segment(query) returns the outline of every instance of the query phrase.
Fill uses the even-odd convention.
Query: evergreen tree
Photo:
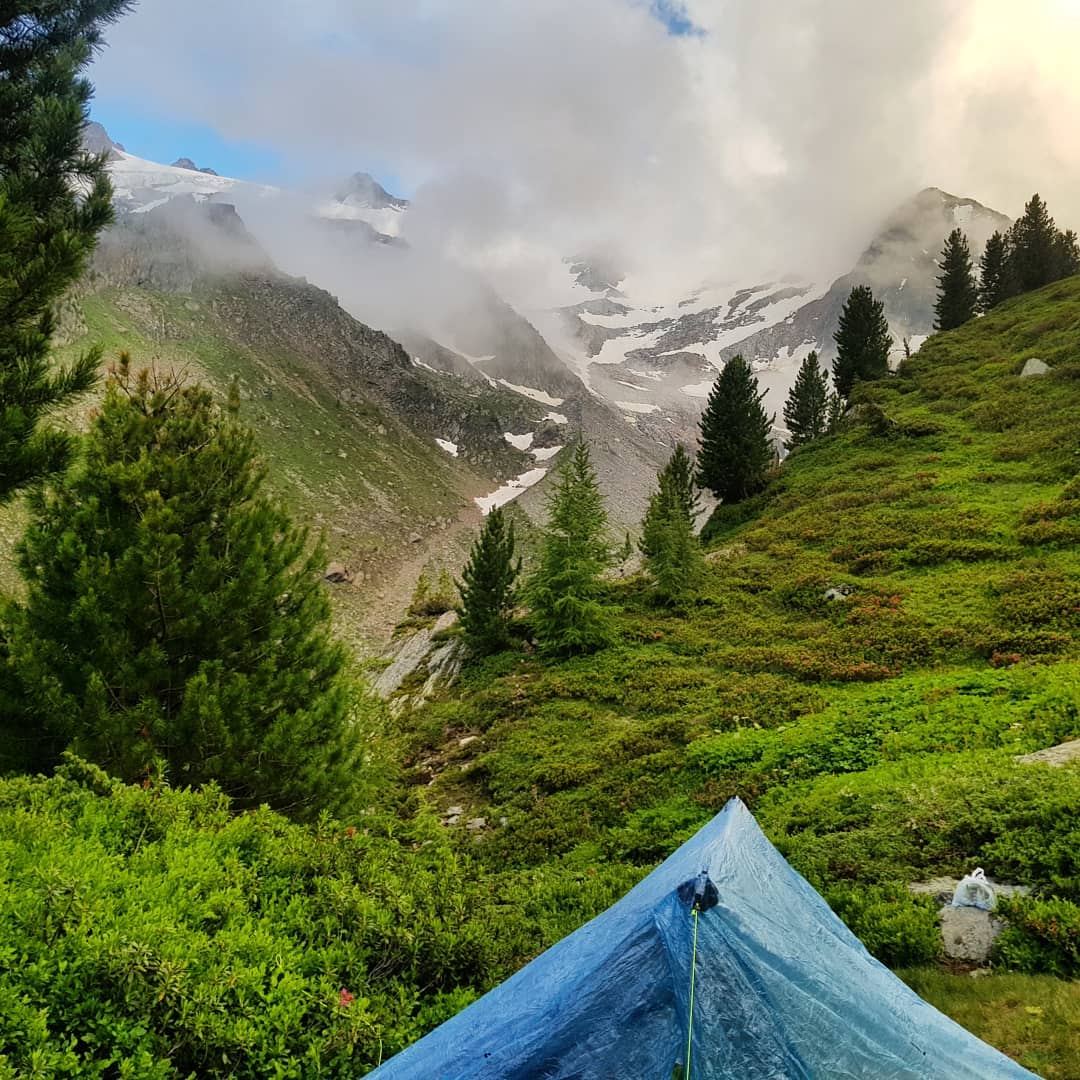
[[[846,401],[836,392],[831,392],[828,397],[825,430],[826,434],[833,434],[838,431],[842,420]]]
[[[345,676],[345,651],[330,638],[330,604],[320,580],[322,545],[310,552],[307,531],[295,526],[282,506],[263,494],[264,469],[257,463],[252,432],[216,406],[208,390],[144,371],[133,375],[123,357],[87,437],[84,466],[57,485],[32,493],[32,516],[18,553],[27,588],[25,607],[8,612],[9,663],[21,690],[21,715],[43,719],[48,734],[127,781],[163,772],[176,786],[214,781],[244,805],[269,804],[302,815],[345,804],[350,796],[360,741],[353,722],[353,688]]]
[[[652,496],[643,524],[640,546],[649,572],[654,580],[657,594],[662,602],[675,605],[682,604],[698,590],[704,570],[704,560],[700,544],[694,533],[694,515],[685,502],[684,470],[689,458],[680,445],[674,456],[658,475],[658,491]]]
[[[761,404],[764,396],[750,367],[741,355],[736,355],[725,366],[713,386],[700,425],[700,449],[698,457],[698,484],[726,503],[738,502],[760,491],[765,485],[767,474],[775,459],[775,452],[770,438],[771,421]]]
[[[825,433],[827,423],[828,401],[828,387],[825,373],[820,366],[817,351],[811,351],[802,363],[795,382],[789,394],[783,413],[790,437],[785,444],[789,449],[816,439]]]
[[[579,442],[560,468],[558,482],[548,501],[548,521],[543,542],[540,563],[527,589],[536,638],[543,652],[566,654],[590,652],[615,642],[613,610],[603,602],[602,572],[611,560],[605,537],[607,518],[586,442]]]
[[[981,311],[988,312],[1013,294],[1015,290],[1011,278],[1007,239],[1000,231],[995,231],[988,240],[980,260],[979,306]]]
[[[514,583],[520,571],[520,560],[515,561],[514,522],[507,518],[501,508],[493,508],[486,517],[480,534],[474,543],[458,587],[461,595],[461,621],[466,640],[475,652],[482,655],[500,650],[509,643],[511,616],[515,601]]]
[[[834,336],[837,347],[837,355],[833,368],[833,379],[836,390],[844,398],[849,397],[856,381],[870,381],[882,378],[889,372],[888,359],[892,342],[882,302],[875,299],[869,286],[857,286],[852,289],[841,313],[838,330]]]
[[[1022,293],[1037,289],[1057,279],[1059,264],[1059,234],[1043,200],[1036,192],[1026,205],[1023,216],[1015,222],[1008,232],[1010,271],[1015,281],[1017,291]]]
[[[692,527],[696,522],[701,510],[699,494],[695,478],[695,464],[693,459],[688,453],[682,443],[678,443],[670,460],[665,468],[670,476],[681,506]]]
[[[92,87],[81,74],[101,40],[101,30],[130,8],[130,0],[15,0],[0,12],[0,501],[67,467],[73,446],[70,435],[42,426],[46,417],[92,387],[96,378],[101,353],[92,349],[63,370],[55,370],[49,362],[49,343],[53,328],[53,304],[81,275],[99,232],[111,219],[111,192],[103,156],[86,155],[80,145]]]
[[[958,227],[952,231],[946,241],[941,256],[940,265],[942,272],[938,279],[938,296],[935,306],[935,330],[946,331],[960,326],[974,318],[978,304],[978,295],[968,241]]]
[[[1080,273],[1080,247],[1078,243],[1076,233],[1071,229],[1064,232],[1058,232],[1055,242],[1055,278],[1060,279]]]

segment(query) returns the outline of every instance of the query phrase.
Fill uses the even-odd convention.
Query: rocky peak
[[[172,163],[172,167],[198,172],[208,175],[216,176],[220,175],[214,169],[206,167],[201,168],[197,167],[193,160],[187,157],[181,157]]]
[[[408,201],[391,195],[367,172],[357,172],[350,177],[335,195],[335,199],[341,202],[347,202],[353,205],[373,209],[384,209],[388,208],[405,209],[408,205]]]
[[[94,121],[88,121],[84,126],[82,136],[82,145],[87,152],[95,154],[108,153],[111,158],[115,158],[118,152],[126,152],[122,144],[118,143],[111,139],[103,125]]]

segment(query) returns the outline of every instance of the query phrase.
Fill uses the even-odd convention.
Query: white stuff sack
[[[996,905],[996,894],[991,884],[987,881],[982,868],[977,868],[974,872],[965,876],[956,887],[951,905],[958,907],[962,906],[973,907],[987,911],[993,910]]]

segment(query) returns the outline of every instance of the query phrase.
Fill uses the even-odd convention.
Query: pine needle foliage
[[[605,589],[601,575],[612,559],[606,538],[607,517],[586,442],[579,441],[560,469],[558,480],[548,502],[548,521],[543,541],[540,563],[529,584],[527,594],[535,636],[542,651],[551,654],[575,654],[592,652],[615,642],[614,610],[605,601]]]
[[[701,586],[705,565],[700,543],[694,532],[695,514],[686,499],[686,467],[690,460],[681,444],[671,459],[658,475],[658,489],[652,496],[643,522],[640,548],[645,558],[646,567],[655,585],[656,596],[662,603],[673,606],[682,606],[695,595]]]
[[[741,355],[735,355],[724,367],[713,386],[700,425],[700,445],[697,482],[724,502],[739,502],[761,491],[776,455],[771,440],[771,422],[762,405],[764,396],[749,365]]]
[[[257,460],[253,434],[200,386],[144,370],[133,374],[124,357],[108,383],[103,404],[86,438],[85,464],[70,477],[31,496],[32,519],[19,548],[19,564],[27,585],[26,606],[9,611],[6,631],[22,716],[44,718],[45,732],[127,782],[162,775],[177,786],[215,781],[241,805],[268,804],[300,816],[349,804],[360,742],[354,728],[355,688],[346,676],[346,652],[330,638],[330,603],[320,581],[324,553],[263,490],[264,470]]]
[[[510,643],[510,626],[516,599],[515,583],[521,570],[521,559],[515,559],[514,522],[499,508],[494,508],[486,516],[482,530],[475,541],[458,586],[461,598],[460,617],[466,641],[475,653],[482,655],[499,651]]]
[[[1061,277],[1059,233],[1044,200],[1036,192],[1025,206],[1024,213],[1009,230],[1009,255],[1012,275],[1017,291],[1022,293],[1035,290]]]
[[[941,274],[938,278],[938,297],[935,304],[935,330],[944,331],[955,329],[974,318],[978,309],[978,291],[974,276],[972,259],[966,237],[958,227],[952,231],[946,241],[940,258]]]
[[[892,343],[882,301],[875,299],[870,286],[857,286],[852,289],[840,315],[839,327],[834,337],[837,347],[837,355],[833,368],[833,380],[836,391],[844,398],[849,397],[856,381],[872,381],[884,377],[889,371],[889,354]]]
[[[988,239],[980,260],[979,305],[981,311],[987,312],[1015,293],[1015,289],[1010,279],[1010,271],[1008,259],[1008,248],[1005,235],[996,230]]]
[[[786,444],[788,449],[804,444],[822,436],[826,433],[828,418],[829,394],[826,374],[820,365],[817,351],[811,351],[802,363],[783,410],[784,420],[790,434]]]
[[[87,155],[80,144],[92,88],[82,73],[100,42],[102,30],[130,8],[129,0],[17,0],[0,10],[0,503],[68,466],[75,446],[69,434],[43,425],[46,418],[90,389],[96,381],[101,353],[93,348],[59,371],[49,361],[55,302],[80,278],[100,231],[112,219],[111,192],[103,155]]]
[[[683,512],[693,526],[701,511],[699,492],[695,477],[696,465],[694,459],[687,451],[683,443],[678,443],[665,469],[670,477]]]

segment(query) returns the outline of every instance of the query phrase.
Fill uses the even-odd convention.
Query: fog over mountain
[[[969,196],[1014,216],[1036,183],[1062,221],[1080,218],[1080,190],[1072,181],[1080,156],[1070,125],[1080,102],[1080,82],[1069,59],[1080,35],[1080,8],[1069,0],[1044,0],[1020,9],[1002,0],[918,0],[902,5],[868,5],[849,0],[689,0],[682,4],[621,0],[492,5],[472,0],[402,0],[394,4],[266,1],[256,18],[241,0],[195,0],[183,5],[147,0],[118,26],[94,71],[101,98],[134,101],[157,116],[210,125],[224,137],[277,149],[288,175],[257,178],[330,191],[358,169],[395,171],[412,203],[406,237],[413,245],[483,270],[505,297],[528,309],[565,303],[563,257],[600,254],[634,277],[642,292],[675,296],[712,277],[750,282],[792,272],[821,280],[847,271],[892,208],[928,185]]]

